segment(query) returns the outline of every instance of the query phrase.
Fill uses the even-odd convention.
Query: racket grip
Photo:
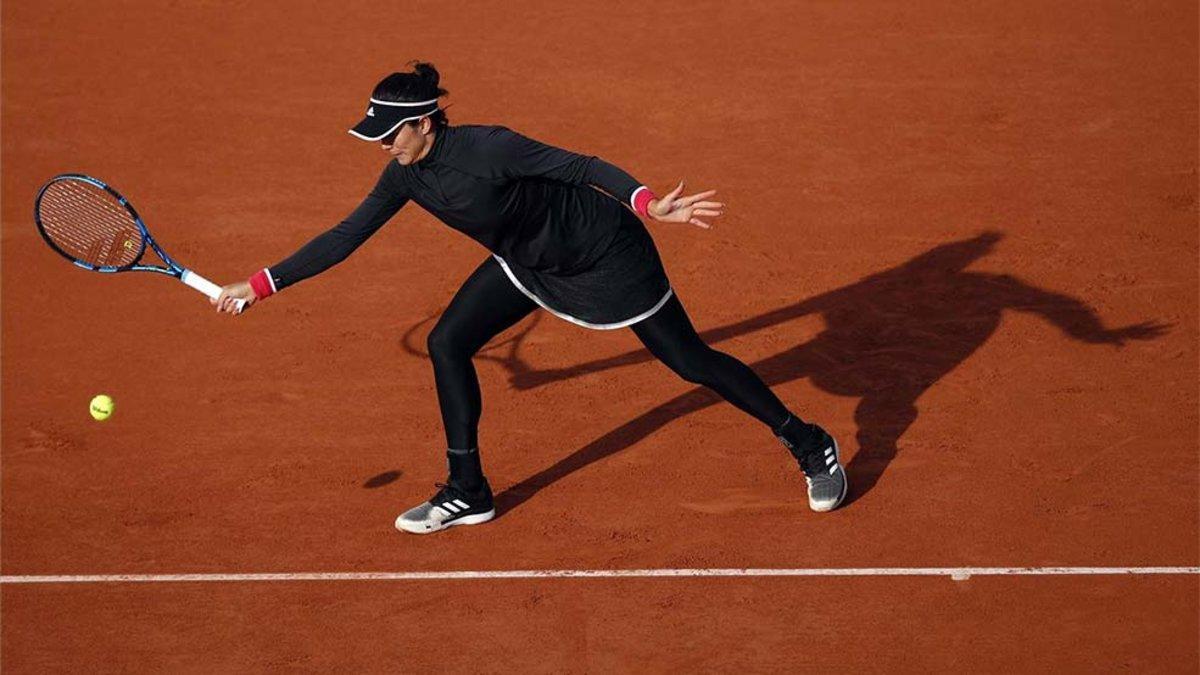
[[[222,289],[221,287],[190,270],[184,270],[179,279],[186,285],[204,294],[214,300],[218,298]],[[235,301],[238,314],[244,309],[245,304],[244,300],[239,299]]]

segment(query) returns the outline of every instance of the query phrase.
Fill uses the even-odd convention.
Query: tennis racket
[[[40,234],[51,248],[81,268],[102,273],[137,271],[151,272],[169,275],[215,300],[219,297],[221,287],[180,265],[167,255],[154,239],[129,201],[114,189],[98,179],[83,174],[62,174],[51,179],[38,193],[35,204],[35,221]],[[147,247],[152,249],[166,266],[141,264]],[[246,302],[237,300],[237,312],[241,312]]]

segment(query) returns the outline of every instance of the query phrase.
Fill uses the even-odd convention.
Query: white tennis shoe
[[[458,525],[472,525],[484,523],[494,518],[495,512],[492,493],[485,479],[479,490],[472,492],[465,491],[452,483],[437,483],[439,490],[431,499],[401,514],[395,521],[395,527],[402,531],[417,534],[428,534]]]

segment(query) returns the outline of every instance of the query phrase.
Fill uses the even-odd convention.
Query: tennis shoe
[[[430,500],[404,512],[395,520],[395,527],[402,531],[417,534],[428,534],[458,525],[472,525],[484,523],[492,519],[495,514],[492,491],[485,480],[477,491],[467,491],[457,486],[452,482],[435,484],[440,490]]]
[[[807,438],[795,445],[783,436],[778,436],[797,460],[805,475],[810,508],[814,511],[821,512],[833,511],[844,499],[848,490],[848,483],[844,469],[840,462],[839,449],[836,440],[822,428],[816,425],[811,425],[811,430]]]

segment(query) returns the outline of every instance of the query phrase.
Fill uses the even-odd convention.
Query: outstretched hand
[[[653,219],[664,222],[689,223],[706,229],[712,226],[700,218],[720,217],[724,203],[707,200],[716,194],[716,190],[710,190],[683,197],[681,196],[685,183],[681,180],[677,187],[660,199],[652,200],[648,206],[648,213]]]

